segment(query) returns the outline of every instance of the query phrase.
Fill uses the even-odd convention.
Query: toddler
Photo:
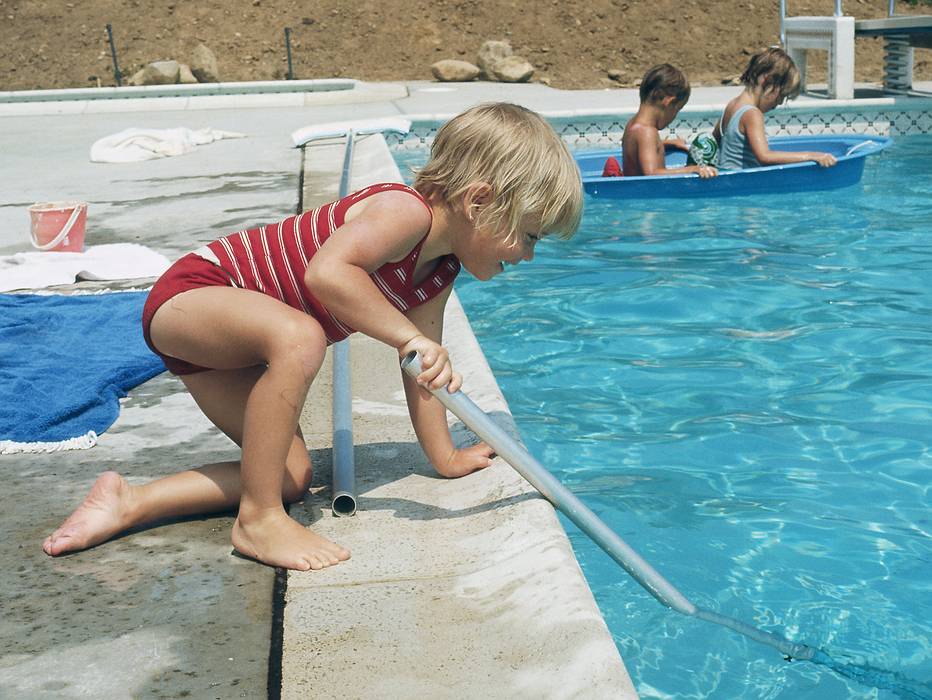
[[[81,505],[42,545],[51,557],[97,545],[124,531],[162,519],[238,509],[232,532],[234,550],[269,566],[301,570],[320,569],[350,558],[349,551],[291,520],[282,503],[303,499],[311,480],[311,462],[297,421],[309,389],[323,361],[326,347],[357,330],[394,347],[402,357],[413,350],[421,354],[423,370],[416,380],[402,375],[410,416],[425,454],[441,476],[460,477],[491,465],[492,451],[485,443],[455,450],[447,425],[444,407],[423,387],[457,389],[462,385],[442,344],[443,310],[460,266],[484,281],[523,261],[532,261],[536,243],[548,233],[570,238],[579,224],[583,200],[579,172],[565,144],[539,115],[517,105],[498,103],[477,106],[455,117],[438,131],[429,160],[411,188],[394,182],[375,185],[301,215],[225,236],[179,259],[151,289],[142,317],[145,341],[183,382],[207,417],[241,447],[240,461],[209,464],[137,486],[113,472],[102,473]]]

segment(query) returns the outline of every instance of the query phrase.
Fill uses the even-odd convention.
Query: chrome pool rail
[[[932,696],[932,688],[887,670],[837,660],[821,649],[792,641],[779,634],[763,630],[726,615],[696,606],[658,572],[514,439],[492,420],[462,391],[450,392],[444,387],[430,390],[443,406],[458,418],[505,461],[612,558],[640,585],[662,604],[685,615],[726,627],[755,641],[778,650],[786,660],[805,660],[828,667],[843,676],[872,687],[891,690],[904,700],[921,700]],[[401,359],[402,370],[415,379],[421,373],[421,363],[416,351]]]

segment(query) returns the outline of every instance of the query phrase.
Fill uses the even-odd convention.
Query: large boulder
[[[489,40],[484,42],[478,53],[477,59],[477,63],[483,75],[490,79],[494,79],[494,65],[513,55],[512,48],[508,41]]]
[[[535,67],[522,57],[511,55],[496,63],[491,67],[492,75],[495,79],[502,82],[513,83],[527,82],[534,75]]]
[[[146,85],[154,85],[175,84],[178,82],[180,73],[180,66],[178,62],[174,60],[164,60],[150,63],[143,69],[139,84]]]
[[[212,51],[204,44],[198,44],[198,46],[194,49],[190,66],[191,71],[197,81],[203,83],[220,81],[218,67],[216,58]]]
[[[444,59],[431,65],[431,69],[432,73],[437,80],[441,82],[466,82],[474,80],[478,77],[480,70],[477,66],[466,61],[451,59]]]

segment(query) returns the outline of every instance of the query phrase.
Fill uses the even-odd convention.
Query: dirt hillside
[[[172,58],[186,63],[198,42],[206,44],[217,56],[222,81],[283,79],[288,73],[283,29],[291,27],[294,77],[299,78],[347,77],[370,81],[431,79],[430,64],[445,57],[475,62],[477,50],[486,39],[505,39],[538,69],[534,77],[560,89],[632,86],[649,65],[668,61],[685,69],[694,85],[718,84],[740,73],[750,54],[779,40],[779,0],[415,0],[71,0],[0,0],[0,90],[109,86],[115,84],[105,25],[111,24],[121,71],[127,77],[150,61]],[[856,80],[879,80],[881,73],[881,42],[866,39],[857,41]],[[844,0],[844,11],[859,18],[886,16],[887,0]],[[790,15],[832,14],[835,0],[788,0]],[[917,79],[932,79],[932,51],[917,52]],[[916,0],[919,6],[899,0],[896,13],[932,13],[932,0]],[[813,57],[809,63],[821,67],[825,60]]]

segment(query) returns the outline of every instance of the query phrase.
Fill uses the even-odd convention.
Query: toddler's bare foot
[[[242,509],[233,527],[232,536],[233,544],[237,551],[270,566],[299,570],[322,569],[350,558],[349,551],[307,529],[288,516],[282,507],[254,512],[245,517]]]
[[[82,503],[44,542],[42,548],[49,556],[56,556],[64,553],[86,549],[109,539],[129,527],[128,516],[132,498],[131,487],[117,472],[109,471],[100,475]]]

